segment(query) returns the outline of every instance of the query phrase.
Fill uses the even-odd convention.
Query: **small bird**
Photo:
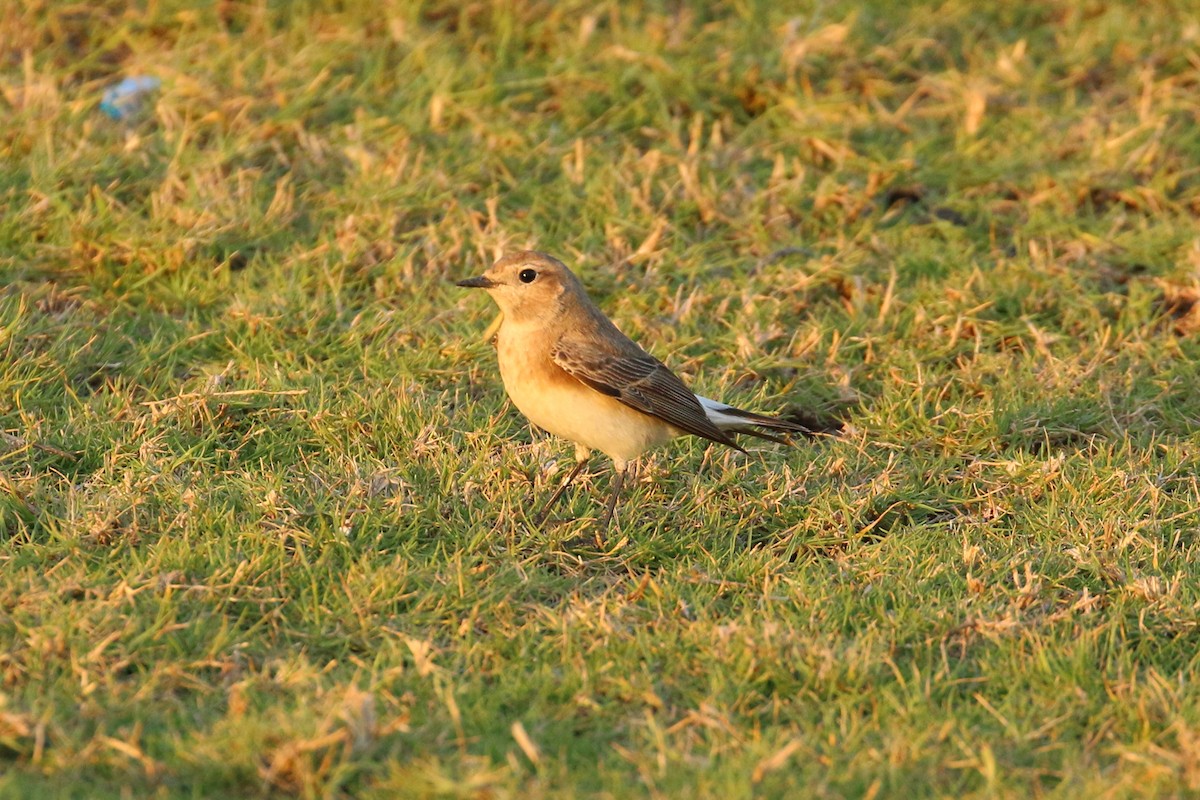
[[[688,433],[743,451],[731,434],[742,433],[789,444],[789,440],[766,432],[813,434],[811,429],[790,421],[749,412],[692,393],[672,371],[621,332],[590,299],[578,278],[559,260],[534,250],[507,254],[480,276],[456,282],[461,287],[486,289],[504,316],[496,337],[499,368],[506,391],[517,408],[536,426],[576,444],[576,464],[533,520],[539,525],[588,461],[593,449],[610,456],[615,470],[607,506],[599,527],[601,532],[610,525],[629,465],[648,449]]]

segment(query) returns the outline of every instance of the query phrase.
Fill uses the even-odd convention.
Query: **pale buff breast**
[[[550,354],[550,343],[543,330],[533,331],[505,322],[497,337],[498,360],[503,383],[512,402],[532,423],[552,434],[604,453],[620,463],[631,461],[650,448],[670,440],[677,432],[664,422],[635,410],[581,383],[554,364]]]

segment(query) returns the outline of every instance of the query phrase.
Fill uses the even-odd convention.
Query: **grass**
[[[357,796],[1174,797],[1200,793],[1200,436],[1200,100],[1200,28],[1185,4],[1089,3],[660,3],[219,3],[41,2],[0,8],[0,795],[11,797]],[[608,477],[600,463],[544,531],[530,528],[525,511],[571,464],[572,448],[532,431],[506,402],[485,330],[494,308],[449,281],[478,273],[501,251],[528,245],[562,256],[618,324],[708,395],[767,412],[797,409],[850,422],[847,436],[741,455],[689,439],[647,458],[620,514],[620,548],[582,557],[560,547],[597,517]],[[103,88],[137,73],[159,76],[164,88],[125,123],[97,111]]]

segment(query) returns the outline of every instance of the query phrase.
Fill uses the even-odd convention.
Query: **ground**
[[[1117,2],[524,2],[29,2],[0,8],[0,796],[11,797],[1174,797],[1200,793],[1200,243],[1200,24],[1185,4]],[[523,246],[544,249],[570,263],[615,322],[704,394],[754,409],[847,424],[843,435],[737,453],[691,438],[643,461],[606,551],[565,548],[599,515],[610,475],[603,458],[542,530],[528,513],[572,464],[573,448],[532,430],[506,401],[485,332],[495,307],[452,283]],[[163,82],[117,121],[98,109],[104,89],[131,75]]]

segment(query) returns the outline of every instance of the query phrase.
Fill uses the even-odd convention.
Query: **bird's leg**
[[[567,488],[587,464],[590,454],[590,450],[577,446],[576,453],[576,463],[565,479],[555,490],[533,519],[533,524],[538,527],[544,522],[552,508],[562,496]]]
[[[628,467],[627,463],[614,460],[614,470],[611,485],[611,492],[604,515],[600,521],[596,534],[597,544],[602,545],[605,534],[612,521],[619,496],[621,492]]]

